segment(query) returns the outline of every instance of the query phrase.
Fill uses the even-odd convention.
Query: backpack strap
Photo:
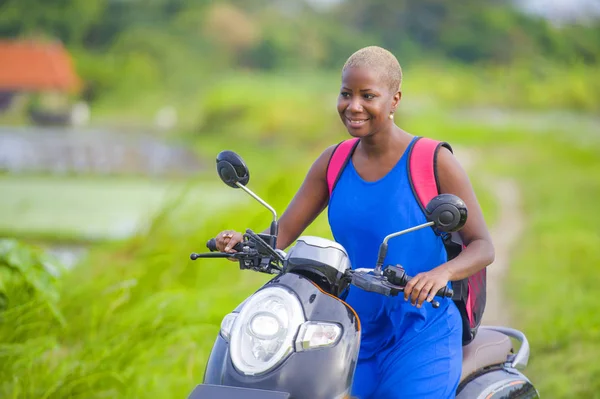
[[[451,146],[447,143],[425,138],[419,137],[410,150],[408,162],[408,169],[409,181],[414,195],[424,213],[427,203],[440,193],[440,186],[437,174],[437,156],[441,147],[446,147],[452,152]],[[449,260],[457,256],[464,248],[464,244],[461,237],[457,232],[449,233],[440,233],[433,227],[434,232],[442,237],[448,256]],[[468,291],[465,285],[467,280],[464,280],[465,284],[460,285],[460,282],[453,282],[454,298],[466,298]]]
[[[334,188],[350,158],[359,142],[359,138],[353,138],[341,142],[336,146],[334,150],[327,166],[326,178],[330,197]]]
[[[440,187],[437,172],[437,155],[441,147],[446,147],[452,152],[451,146],[447,142],[442,142],[427,138],[418,137],[410,149],[408,163],[408,176],[413,193],[423,212],[428,202],[440,193]]]
[[[441,147],[447,147],[452,153],[452,148],[448,143],[436,141],[431,139],[419,137],[413,144],[408,155],[408,175],[413,194],[425,214],[425,207],[431,199],[440,193],[440,186],[437,174],[437,156]],[[485,305],[485,292],[486,270],[484,269],[469,278],[451,282],[454,294],[452,298],[460,312],[463,326],[463,346],[474,340]],[[458,255],[465,247],[460,236],[457,232],[440,234],[434,227],[434,232],[441,236],[448,256],[448,260],[452,259]]]
[[[418,137],[409,152],[408,167],[409,180],[413,193],[423,212],[431,199],[440,194],[440,186],[437,174],[437,156],[441,147],[445,147],[453,152],[451,147],[447,142],[442,142],[427,138]],[[448,259],[452,259],[458,255],[464,247],[461,236],[456,232],[440,234],[434,227],[434,232],[442,237],[448,254]]]

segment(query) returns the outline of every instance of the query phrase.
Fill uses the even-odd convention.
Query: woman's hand
[[[450,274],[447,268],[443,266],[440,266],[428,272],[420,273],[413,277],[407,284],[404,290],[404,299],[406,300],[410,299],[413,306],[421,307],[424,301],[431,302],[434,298],[436,293],[442,288],[446,286],[450,278]]]
[[[233,253],[237,252],[233,248],[236,244],[243,241],[243,235],[240,233],[233,230],[226,230],[221,232],[215,237],[217,250],[218,249],[220,252]]]

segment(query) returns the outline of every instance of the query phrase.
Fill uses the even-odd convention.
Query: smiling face
[[[395,111],[401,96],[399,91],[394,92],[373,68],[357,67],[351,67],[344,70],[342,74],[342,82],[337,104],[337,108],[343,123],[350,134],[355,137],[364,137],[372,135],[380,131],[385,131],[392,128],[394,122],[389,116]]]

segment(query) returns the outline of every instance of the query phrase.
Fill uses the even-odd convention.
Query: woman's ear
[[[402,96],[402,92],[400,91],[399,91],[395,93],[392,99],[392,111],[396,111],[396,109],[400,101]]]

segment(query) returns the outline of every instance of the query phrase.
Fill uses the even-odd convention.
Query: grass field
[[[513,156],[522,160],[507,167],[507,172],[519,179],[524,194],[528,226],[525,236],[514,256],[506,292],[517,325],[526,331],[533,349],[530,373],[547,398],[598,398],[600,389],[600,362],[596,361],[600,353],[600,303],[594,299],[600,286],[600,275],[597,270],[600,259],[600,219],[597,208],[600,197],[600,147],[576,148],[562,141],[546,140],[541,144],[536,140],[529,143],[538,149],[534,152],[513,149]]]
[[[93,246],[85,262],[57,282],[28,272],[21,275],[3,266],[7,260],[23,259],[24,270],[43,270],[44,261],[22,249],[0,254],[0,272],[26,284],[44,288],[26,298],[0,281],[0,291],[8,292],[9,304],[0,314],[0,396],[10,398],[147,398],[185,397],[202,378],[205,363],[222,317],[267,279],[263,276],[239,271],[237,265],[226,261],[190,262],[189,252],[202,250],[205,241],[223,228],[262,229],[268,224],[269,213],[237,191],[222,187],[216,176],[192,185],[192,195],[159,213],[147,229],[127,239]],[[596,208],[600,193],[600,162],[597,131],[584,129],[561,120],[548,124],[491,123],[483,114],[466,115],[433,110],[404,117],[400,124],[413,133],[447,140],[456,145],[472,147],[484,155],[472,175],[489,222],[495,220],[494,199],[482,189],[481,176],[492,174],[516,179],[523,193],[527,230],[513,256],[506,295],[515,325],[529,336],[532,352],[528,374],[545,398],[595,398],[600,390],[600,362],[600,306],[596,298],[600,281],[596,268],[600,261],[599,213]],[[157,211],[170,194],[180,192],[184,184],[117,181],[60,179],[43,181],[1,178],[0,221],[14,226],[23,221],[29,232],[62,226],[67,233],[79,220],[93,225],[101,232],[112,231],[115,225],[89,213],[100,210],[118,219],[121,211],[143,216]],[[261,129],[247,130],[203,148],[209,158],[222,148],[235,149],[245,156],[251,169],[251,187],[281,213],[300,183],[317,149],[302,147],[303,136],[290,136],[290,147],[273,157],[280,144],[269,141],[285,124],[263,137],[251,136]],[[324,214],[305,233],[330,236]],[[345,137],[329,131],[322,141],[334,142]],[[35,209],[57,214],[55,218],[36,216]],[[258,138],[262,146],[247,147],[249,141]],[[311,131],[308,141],[313,144],[320,136]],[[212,139],[195,137],[193,142]]]
[[[84,240],[121,239],[133,234],[164,207],[183,196],[183,201],[189,203],[198,203],[197,210],[199,214],[208,214],[213,212],[220,206],[226,206],[244,197],[233,198],[230,191],[215,177],[209,181],[167,181],[127,178],[59,177],[2,175],[0,180],[0,231],[6,236],[40,237]],[[210,202],[210,206],[202,206],[203,201]]]

